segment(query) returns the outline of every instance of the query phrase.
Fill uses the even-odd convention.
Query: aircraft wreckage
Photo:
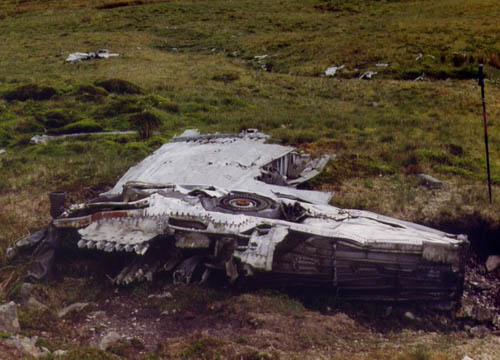
[[[457,299],[462,293],[466,252],[469,240],[463,235],[453,235],[415,224],[365,211],[342,209],[329,205],[330,193],[297,189],[296,186],[319,174],[329,160],[328,156],[313,158],[290,147],[266,143],[267,136],[257,131],[246,131],[237,135],[203,135],[191,130],[165,144],[126,173],[111,190],[87,202],[66,207],[63,193],[51,193],[51,213],[54,219],[47,228],[20,242],[18,247],[37,243],[35,262],[31,275],[40,279],[49,273],[55,250],[62,241],[73,241],[78,247],[109,252],[129,252],[138,255],[112,278],[117,285],[145,279],[151,280],[156,273],[171,272],[174,282],[205,281],[212,273],[226,274],[229,282],[254,281],[267,286],[297,286],[330,288],[341,298],[374,300],[432,300],[447,301]]]

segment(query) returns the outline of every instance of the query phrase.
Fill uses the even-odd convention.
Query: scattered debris
[[[111,57],[117,57],[120,55],[116,53],[111,53],[106,49],[101,49],[93,52],[86,52],[88,53],[80,52],[72,53],[67,57],[65,61],[68,62],[73,63],[94,59],[107,59]]]
[[[20,331],[20,326],[18,318],[17,310],[17,306],[15,302],[11,301],[11,302],[0,305],[0,332],[12,333],[16,333]]]
[[[94,135],[126,135],[137,134],[137,131],[112,131],[110,132],[99,132],[79,133],[59,135],[36,135],[31,138],[30,141],[31,144],[38,144],[45,145],[49,142],[55,139],[61,139],[71,137],[87,136]]]
[[[4,149],[0,149],[0,155],[2,155],[6,154],[6,150]]]
[[[428,57],[432,59],[435,59],[435,56],[427,54],[425,56],[423,53],[419,53],[415,59],[417,61],[423,58],[424,57]]]
[[[65,316],[74,311],[80,311],[89,306],[89,303],[75,303],[73,304],[68,306],[64,308],[58,312],[58,317],[61,318],[65,317]]]
[[[414,81],[421,81],[425,80],[425,73],[422,73],[421,75],[414,79]]]
[[[378,63],[374,66],[379,67],[387,67],[390,65],[387,63]]]
[[[11,346],[13,346],[31,356],[36,358],[49,355],[52,353],[46,348],[37,346],[38,337],[36,336],[31,337],[31,338],[23,336],[14,336],[5,340],[5,343]]]
[[[340,209],[329,205],[330,193],[302,190],[294,187],[320,173],[331,156],[314,158],[291,147],[266,143],[267,136],[252,128],[238,134],[200,135],[196,132],[187,132],[164,145],[140,163],[129,169],[111,190],[88,202],[65,207],[64,193],[51,193],[51,205],[53,220],[35,254],[34,269],[30,274],[39,279],[47,275],[56,249],[62,241],[72,241],[80,248],[137,253],[120,272],[111,276],[115,284],[128,284],[134,281],[152,280],[154,274],[160,271],[171,272],[174,283],[204,282],[212,273],[226,274],[229,284],[238,280],[278,286],[316,285],[334,289],[340,298],[372,300],[430,300],[453,301],[461,296],[467,238],[463,235],[454,235],[365,211]],[[75,237],[63,240],[63,234],[72,231]]]
[[[490,255],[487,259],[486,263],[485,265],[488,272],[492,272],[497,269],[500,265],[500,255]]]
[[[443,187],[443,183],[438,179],[430,175],[422,173],[418,175],[418,177],[420,181],[420,185],[427,187],[431,189],[439,189]]]
[[[112,332],[107,333],[102,339],[99,345],[99,348],[104,351],[105,351],[112,346],[118,342],[122,339],[122,336],[116,332],[114,331],[110,331]]]
[[[373,76],[377,74],[378,74],[378,72],[368,71],[364,72],[359,78],[360,79],[372,79]]]
[[[338,67],[337,66],[333,66],[329,67],[325,70],[325,75],[328,77],[333,77],[339,69],[340,70],[342,69],[346,66],[342,65]]]

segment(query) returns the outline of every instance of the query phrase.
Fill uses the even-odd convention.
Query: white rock
[[[55,356],[63,356],[68,352],[65,350],[57,350],[52,353]]]
[[[415,320],[416,318],[414,314],[408,311],[404,313],[404,317],[410,320]]]
[[[48,308],[45,304],[42,303],[32,296],[28,299],[28,300],[26,304],[27,307],[31,309],[33,309],[44,310]]]
[[[472,358],[466,355],[461,359],[464,360],[474,360]]]
[[[61,318],[65,317],[68,314],[73,311],[80,311],[82,310],[90,304],[86,303],[75,303],[73,304],[68,306],[64,308],[58,312],[58,317]]]
[[[491,272],[497,269],[500,265],[500,255],[492,255],[488,257],[486,263],[486,268],[488,272]]]
[[[118,332],[111,331],[103,337],[100,343],[99,348],[104,351],[105,351],[120,340],[121,340],[122,336],[117,333]]]
[[[34,288],[34,285],[30,283],[23,283],[21,286],[20,290],[20,294],[21,296],[24,300],[29,299]]]
[[[40,348],[36,346],[36,343],[38,338],[35,336],[31,338],[26,337],[22,336],[16,336],[5,340],[5,343],[11,346],[13,346],[26,353],[34,357],[39,357],[49,355],[50,351],[44,348]]]
[[[6,150],[4,149],[0,149],[0,155],[2,155],[6,154]]]
[[[20,331],[20,327],[17,312],[17,305],[12,301],[2,305],[0,305],[0,331],[10,333],[16,333]]]
[[[418,177],[420,181],[420,185],[427,187],[431,189],[435,189],[442,188],[443,184],[441,181],[429,175],[423,173],[418,175]]]

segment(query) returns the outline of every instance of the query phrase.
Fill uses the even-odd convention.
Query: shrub
[[[39,119],[47,128],[52,129],[59,128],[67,125],[73,122],[80,120],[80,117],[73,112],[65,109],[53,109],[55,110],[50,110],[46,112],[39,115]]]
[[[128,81],[120,79],[108,79],[110,80],[96,81],[95,85],[104,89],[111,93],[124,94],[141,94],[143,93],[142,89],[138,86]]]
[[[146,139],[152,136],[153,131],[157,129],[161,124],[161,119],[155,114],[149,111],[143,111],[143,112],[135,114],[130,117],[130,121],[133,127],[137,129],[139,133],[140,139]]]
[[[31,100],[29,99],[40,101],[44,100],[48,100],[58,93],[54,88],[50,87],[40,87],[35,84],[29,84],[17,88],[11,91],[6,92],[3,96],[7,101],[13,101],[15,100],[22,101]]]

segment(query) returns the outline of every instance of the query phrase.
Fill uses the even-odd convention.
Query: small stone
[[[404,316],[405,318],[413,321],[414,320],[416,320],[416,318],[414,314],[408,311],[404,313]]]
[[[99,348],[104,351],[105,351],[110,347],[115,344],[122,339],[122,338],[123,337],[116,332],[112,331],[108,333],[102,338],[102,339],[99,345]]]
[[[424,186],[430,189],[437,189],[442,188],[443,184],[440,180],[429,175],[423,173],[418,175],[418,177],[420,181],[420,185]]]
[[[80,311],[87,307],[90,304],[86,303],[75,303],[73,304],[68,306],[64,308],[58,312],[58,317],[61,318],[65,317],[65,316],[71,312],[76,311]]]
[[[5,340],[6,344],[13,346],[26,353],[34,357],[39,357],[48,355],[51,352],[45,348],[40,348],[36,346],[36,343],[38,338],[35,336],[31,338],[26,337],[22,336],[16,336]]]
[[[35,286],[33,284],[24,282],[26,283],[23,283],[20,288],[20,294],[23,299],[24,300],[29,299]]]
[[[48,307],[32,296],[27,300],[26,306],[30,309],[40,310],[44,310],[48,309]]]
[[[474,337],[483,338],[489,333],[488,329],[485,326],[481,325],[480,326],[476,326],[470,329],[469,333]]]
[[[2,305],[0,305],[0,331],[10,333],[16,333],[20,331],[20,327],[17,312],[17,305],[12,301]]]
[[[63,356],[68,352],[65,350],[57,350],[52,353],[55,356]]]
[[[6,150],[4,149],[0,149],[0,155],[2,155],[6,154]]]
[[[500,255],[490,255],[487,259],[486,264],[486,268],[488,272],[491,272],[497,269],[500,265]]]
[[[474,360],[472,358],[466,355],[461,359],[464,360]]]

